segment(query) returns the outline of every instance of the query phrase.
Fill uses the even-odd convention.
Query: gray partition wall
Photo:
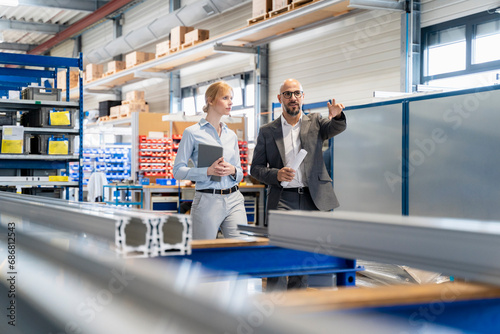
[[[401,167],[402,145],[402,104],[397,102],[393,104],[388,104],[353,107],[346,109],[347,130],[334,138],[334,187],[341,206],[336,211],[348,211],[382,213],[401,214],[402,192]]]
[[[413,101],[409,102],[409,171],[408,195],[410,215],[496,220],[500,218],[500,90],[491,88],[466,94]],[[336,155],[335,163],[339,162]]]

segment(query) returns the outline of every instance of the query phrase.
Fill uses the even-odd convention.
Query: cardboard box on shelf
[[[126,68],[129,68],[145,62],[155,58],[155,54],[153,53],[143,52],[139,51],[135,51],[126,55]]]
[[[266,14],[270,11],[272,10],[273,2],[272,0],[253,0],[252,5],[252,17],[255,17],[260,16]]]
[[[143,101],[144,99],[144,91],[143,91],[133,90],[135,91],[130,91],[126,93],[126,101],[136,101],[138,100]]]
[[[171,29],[170,38],[170,49],[172,49],[179,48],[185,41],[185,35],[186,33],[191,31],[195,28],[192,27],[182,26],[178,26]]]
[[[61,89],[62,90],[66,90],[67,80],[67,71],[65,70],[63,71],[58,71],[57,74],[57,88]],[[77,87],[79,83],[79,70],[70,70],[69,75],[70,73],[70,86],[69,84],[70,89]]]
[[[291,0],[273,0],[272,10],[274,11],[282,9],[288,6],[291,2]]]
[[[209,30],[197,29],[193,29],[195,30],[190,31],[185,34],[185,40],[184,44],[194,44],[194,43],[203,41],[209,39]]]
[[[122,105],[121,106],[120,111],[122,116],[130,116],[131,111],[132,112],[149,112],[149,107],[147,104],[139,103],[130,103]]]
[[[168,40],[156,44],[156,58],[169,54],[170,44],[170,40]]]
[[[89,82],[101,78],[103,74],[103,65],[101,64],[88,64],[86,67],[86,81]]]
[[[125,62],[123,61],[111,61],[107,63],[107,69],[106,74],[111,74],[125,69]]]
[[[114,106],[109,109],[110,113],[109,111],[109,116],[117,116],[121,114],[121,105],[116,105],[118,106]]]

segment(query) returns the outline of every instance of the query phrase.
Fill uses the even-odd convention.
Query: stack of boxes
[[[266,19],[289,10],[293,10],[311,2],[317,1],[319,0],[253,0],[252,5],[252,18],[248,20],[248,24],[252,24]]]
[[[156,45],[156,59],[178,51],[182,49],[196,44],[209,39],[209,30],[200,29],[196,29],[193,27],[182,26],[178,26],[171,29],[170,40],[164,41]]]
[[[132,112],[149,112],[149,107],[144,99],[144,91],[131,91],[126,93],[126,100],[121,101],[121,105],[117,105],[110,108],[109,117],[112,119],[130,117]]]
[[[179,50],[181,46],[185,43],[185,36],[186,34],[194,29],[193,27],[179,26],[178,26],[171,29],[170,38],[170,52],[174,52]]]

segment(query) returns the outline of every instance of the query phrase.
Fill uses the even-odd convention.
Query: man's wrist
[[[336,116],[332,119],[338,120],[342,120],[344,118],[343,113],[341,110],[341,113],[340,113]]]

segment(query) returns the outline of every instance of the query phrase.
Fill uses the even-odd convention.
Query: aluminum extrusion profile
[[[493,284],[500,285],[500,258],[490,255],[500,253],[500,222],[457,219],[405,216],[348,212],[328,212],[276,211],[272,210],[269,214],[269,226],[270,244],[279,246],[353,259],[359,259],[406,265],[454,276]]]
[[[231,287],[204,285],[198,277],[201,269],[196,264],[185,262],[180,267],[151,259],[130,262],[118,259],[111,254],[101,254],[97,257],[88,256],[74,248],[65,249],[37,236],[30,235],[16,229],[16,250],[20,267],[19,281],[16,287],[16,294],[29,304],[29,308],[37,312],[26,315],[27,307],[17,308],[16,330],[23,333],[40,332],[46,333],[64,331],[98,334],[120,333],[124,334],[147,333],[180,334],[252,333],[257,334],[330,334],[333,327],[338,331],[388,333],[393,324],[377,323],[349,314],[328,314],[311,322],[311,316],[301,317],[284,313],[272,302],[260,302],[249,299],[246,293],[247,285],[239,280],[231,280],[227,282]],[[4,267],[0,272],[0,292],[4,292],[8,277]],[[8,228],[0,223],[0,244],[7,243]],[[7,322],[0,322],[0,332],[4,332]]]
[[[27,219],[34,223],[49,225],[62,230],[85,233],[101,237],[115,242],[117,253],[124,257],[151,257],[163,255],[182,255],[191,253],[192,230],[190,216],[175,214],[164,214],[157,212],[120,207],[106,206],[94,203],[75,202],[38,196],[22,195],[4,192],[0,192],[1,213],[6,213]]]
[[[192,227],[191,220],[189,215],[175,214],[165,214],[160,221],[157,228],[158,242],[158,255],[162,256],[175,255],[191,255]]]

